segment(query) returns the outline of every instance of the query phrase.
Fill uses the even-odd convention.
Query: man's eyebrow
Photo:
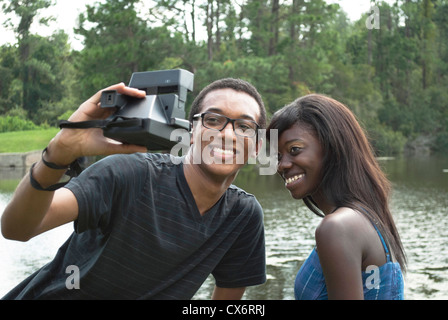
[[[223,113],[222,109],[216,107],[212,107],[208,109],[204,112],[211,112],[218,113],[224,115],[224,111]],[[250,120],[256,122],[254,118],[251,116],[247,114],[242,114],[237,118],[240,119],[245,119]]]

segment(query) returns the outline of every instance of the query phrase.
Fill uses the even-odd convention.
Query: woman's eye
[[[294,146],[290,148],[290,154],[293,155],[297,155],[302,149],[301,147]]]

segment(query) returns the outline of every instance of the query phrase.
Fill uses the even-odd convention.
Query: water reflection
[[[49,232],[38,236],[25,243],[16,241],[9,241],[0,236],[0,298],[26,277],[35,271],[49,261],[54,257],[58,249],[73,229],[70,225],[66,225]],[[0,185],[0,212],[3,212],[6,205],[12,195],[12,191],[5,192],[4,183]],[[9,189],[13,181],[17,184],[17,180],[8,181],[7,185]]]
[[[432,188],[415,189],[404,186],[399,186],[396,191],[397,195],[393,202],[399,230],[403,235],[403,243],[407,251],[409,268],[407,278],[408,296],[418,298],[448,299],[448,222],[447,218],[448,208],[447,192]]]
[[[423,158],[401,159],[384,163],[385,170],[393,182],[395,190],[392,203],[397,222],[408,257],[408,274],[406,278],[407,297],[413,299],[448,299],[448,293],[448,171],[448,158],[438,157],[440,158]]]
[[[448,158],[409,159],[404,158],[380,162],[393,183],[394,189],[391,205],[408,257],[408,271],[406,275],[405,292],[405,299],[448,299],[448,173],[444,173],[443,169],[448,169]],[[236,183],[243,188],[257,197],[264,209],[265,219],[268,281],[264,285],[250,288],[246,291],[245,299],[294,299],[293,284],[296,273],[314,245],[314,231],[320,219],[308,210],[301,201],[293,200],[284,188],[283,183],[278,176],[259,176],[257,170],[247,168],[239,174]],[[40,236],[25,244],[7,241],[0,237],[0,297],[27,275],[51,259],[72,229],[69,224],[60,229]],[[210,277],[195,296],[195,299],[209,299],[213,288],[213,281]],[[12,191],[6,191],[0,177],[0,213]]]

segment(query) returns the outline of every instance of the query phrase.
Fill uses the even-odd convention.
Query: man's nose
[[[228,137],[228,136],[232,136],[232,138],[235,138],[235,134],[232,122],[229,121],[226,125],[220,132],[221,135]]]

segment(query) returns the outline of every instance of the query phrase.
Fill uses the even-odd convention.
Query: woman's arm
[[[363,292],[362,275],[361,271],[362,267],[363,244],[361,240],[358,236],[358,232],[356,228],[357,219],[352,219],[353,215],[335,212],[325,217],[316,230],[316,238],[317,250],[324,275],[329,299],[348,299],[352,300],[364,298]]]

